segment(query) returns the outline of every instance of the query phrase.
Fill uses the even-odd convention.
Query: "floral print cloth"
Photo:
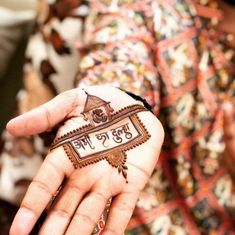
[[[36,31],[29,44],[25,69],[25,89],[19,93],[19,114],[47,101],[63,90],[72,88],[75,76],[75,85],[80,87],[98,84],[108,84],[130,91],[147,99],[164,127],[166,136],[161,155],[151,178],[141,194],[134,213],[126,231],[127,235],[158,235],[173,234],[177,235],[216,234],[235,234],[235,185],[223,162],[224,143],[223,138],[223,115],[221,107],[225,101],[234,102],[234,50],[229,44],[230,37],[217,29],[218,22],[222,17],[222,12],[218,7],[217,1],[209,0],[194,1],[186,0],[101,0],[97,1],[55,0],[48,4],[42,1]],[[9,158],[19,150],[28,156],[42,155],[46,153],[45,148],[51,141],[45,134],[43,140],[38,138],[15,140],[21,148],[10,152],[14,145],[6,144],[2,154],[7,152]],[[106,210],[93,234],[100,234],[105,222]],[[24,141],[31,144],[31,153]],[[5,133],[5,138],[12,139]]]
[[[234,102],[234,81],[233,60],[234,50],[229,47],[228,36],[216,29],[217,23],[222,17],[222,13],[218,8],[216,1],[158,0],[118,0],[90,1],[90,13],[86,20],[86,26],[83,42],[78,43],[86,52],[81,61],[77,78],[77,85],[81,86],[107,83],[132,92],[146,98],[153,107],[155,114],[161,119],[166,135],[161,157],[151,178],[144,190],[141,194],[134,213],[127,230],[127,235],[138,234],[178,234],[235,234],[234,226],[235,214],[235,190],[234,183],[223,165],[222,154],[224,150],[223,135],[223,116],[221,105],[226,101]]]

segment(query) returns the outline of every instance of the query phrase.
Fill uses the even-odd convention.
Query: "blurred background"
[[[36,13],[36,0],[21,0],[20,5],[18,0],[0,0],[0,104],[1,108],[0,115],[0,131],[2,135],[6,123],[16,108],[16,94],[22,87],[22,75],[23,73],[22,68],[24,61],[24,56],[27,43],[35,21]],[[3,235],[8,234],[8,230],[12,219],[16,211],[16,206],[21,198],[28,183],[28,177],[19,177],[20,173],[23,169],[23,168],[15,166],[23,164],[21,162],[17,162],[10,158],[5,151],[5,154],[0,157],[0,234]],[[1,137],[1,151],[3,151],[4,144],[5,144]],[[17,186],[17,191],[14,190],[15,186]]]
[[[2,0],[0,1],[1,7],[5,7],[12,10],[17,11],[33,10],[34,12],[36,9],[36,0],[21,0],[19,5],[19,1],[15,0]]]
[[[74,9],[78,8],[80,4],[78,0],[70,1],[40,0],[0,0],[0,105],[1,109],[0,114],[0,211],[0,235],[6,235],[18,206],[29,184],[47,152],[48,146],[53,136],[53,132],[49,135],[43,136],[15,138],[5,131],[5,125],[10,118],[23,113],[49,100],[57,94],[73,87],[74,80],[77,70],[79,55],[75,45],[77,39],[79,38],[81,29],[81,17],[77,18],[77,13],[71,13]],[[86,8],[83,8],[83,14],[86,13]]]
[[[8,114],[12,111],[12,107],[14,104],[15,98],[15,94],[19,89],[22,83],[22,65],[24,58],[24,54],[29,35],[36,16],[36,0],[24,0],[20,2],[13,0],[0,0],[0,60],[1,62],[0,67],[1,97],[1,101],[5,100],[6,95],[8,97],[9,105],[2,105],[0,128],[2,130],[5,125],[5,121],[1,121],[9,118]],[[11,67],[7,66],[11,63]],[[12,66],[13,63],[14,69]],[[11,84],[11,86],[7,85]]]

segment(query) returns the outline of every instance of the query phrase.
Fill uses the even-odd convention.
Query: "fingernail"
[[[34,219],[35,219],[35,215],[29,210],[24,208],[20,208],[15,217],[10,231],[10,235],[28,235],[30,232],[32,228]]]

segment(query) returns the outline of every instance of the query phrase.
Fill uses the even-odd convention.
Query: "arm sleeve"
[[[144,14],[148,13],[147,4],[138,4],[134,3],[128,4],[120,3],[123,1],[112,1],[112,4],[105,4],[105,1],[96,1],[90,2],[90,13],[86,19],[84,25],[84,35],[82,45],[80,48],[82,56],[80,63],[76,84],[79,87],[84,87],[89,85],[108,84],[136,94],[146,99],[148,103],[152,106],[155,114],[157,115],[159,103],[158,74],[153,61],[154,54],[151,46],[154,39],[148,25],[148,17]],[[119,5],[113,2],[120,2]],[[142,5],[145,5],[144,10]]]

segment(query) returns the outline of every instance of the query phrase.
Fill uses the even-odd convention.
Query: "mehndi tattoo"
[[[149,111],[143,106],[139,104],[128,106],[116,112],[115,113],[109,102],[107,102],[96,96],[91,95],[86,92],[87,96],[83,112],[81,113],[84,117],[85,122],[86,121],[90,123],[78,129],[72,131],[54,140],[51,149],[57,148],[62,145],[67,155],[72,162],[75,169],[83,167],[97,162],[101,160],[106,159],[110,165],[117,168],[119,173],[122,173],[127,182],[127,166],[125,165],[126,161],[126,151],[135,148],[148,140],[150,136],[144,125],[137,115],[138,112]]]

